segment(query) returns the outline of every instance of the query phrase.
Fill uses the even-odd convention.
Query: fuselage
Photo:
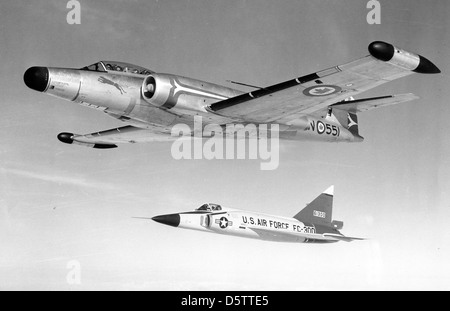
[[[299,221],[293,218],[288,218],[246,211],[226,209],[228,210],[210,212],[196,210],[198,211],[184,213],[158,216],[152,219],[158,222],[175,227],[212,233],[277,242],[306,243],[328,243],[337,242],[337,240],[323,235],[324,233],[328,233],[340,235],[338,230]]]
[[[202,117],[202,125],[215,124],[222,126],[229,124],[249,124],[253,121],[230,118],[211,111],[208,107],[215,103],[243,94],[243,92],[234,89],[195,79],[169,74],[160,74],[134,65],[122,64],[119,68],[113,62],[100,62],[80,69],[33,67],[27,70],[24,77],[25,83],[32,89],[75,103],[105,112],[110,116],[136,127],[143,128],[163,127],[170,128],[180,124],[185,124],[194,130],[194,118]],[[339,142],[339,141],[354,142],[362,141],[361,137],[356,137],[346,128],[337,122],[308,115],[303,115],[288,123],[278,123],[278,137],[283,139],[298,140],[309,140]],[[257,128],[262,124],[256,124]],[[229,135],[224,131],[223,135]]]

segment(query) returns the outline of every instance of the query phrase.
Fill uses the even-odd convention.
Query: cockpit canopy
[[[222,207],[220,205],[211,203],[206,203],[208,204],[204,204],[195,211],[206,211],[211,212],[218,211],[222,211]]]
[[[102,72],[114,71],[142,75],[149,75],[155,72],[148,69],[138,66],[126,63],[121,62],[107,61],[101,61],[92,65],[81,68],[82,70]]]

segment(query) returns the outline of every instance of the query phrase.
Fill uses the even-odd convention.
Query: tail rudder
[[[332,214],[334,191],[334,186],[331,186],[310,203],[296,215],[295,214],[294,218],[302,222],[325,226],[332,227]]]

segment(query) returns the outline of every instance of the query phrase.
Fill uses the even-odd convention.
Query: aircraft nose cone
[[[153,217],[152,220],[159,223],[175,227],[178,227],[180,224],[180,215],[178,214],[174,214],[170,215],[164,215]]]
[[[31,67],[25,72],[24,77],[24,81],[27,86],[32,89],[40,92],[44,92],[46,89],[48,85],[49,77],[49,72],[48,68],[44,67]]]

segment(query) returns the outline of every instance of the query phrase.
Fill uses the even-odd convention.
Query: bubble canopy
[[[222,209],[222,207],[220,205],[211,203],[206,203],[208,204],[203,204],[202,206],[195,210],[198,211],[221,211]]]
[[[142,75],[148,75],[154,73],[154,72],[146,68],[131,64],[122,62],[108,61],[101,61],[91,65],[81,68],[81,70],[93,71],[102,72],[109,72],[111,71],[127,73]]]

